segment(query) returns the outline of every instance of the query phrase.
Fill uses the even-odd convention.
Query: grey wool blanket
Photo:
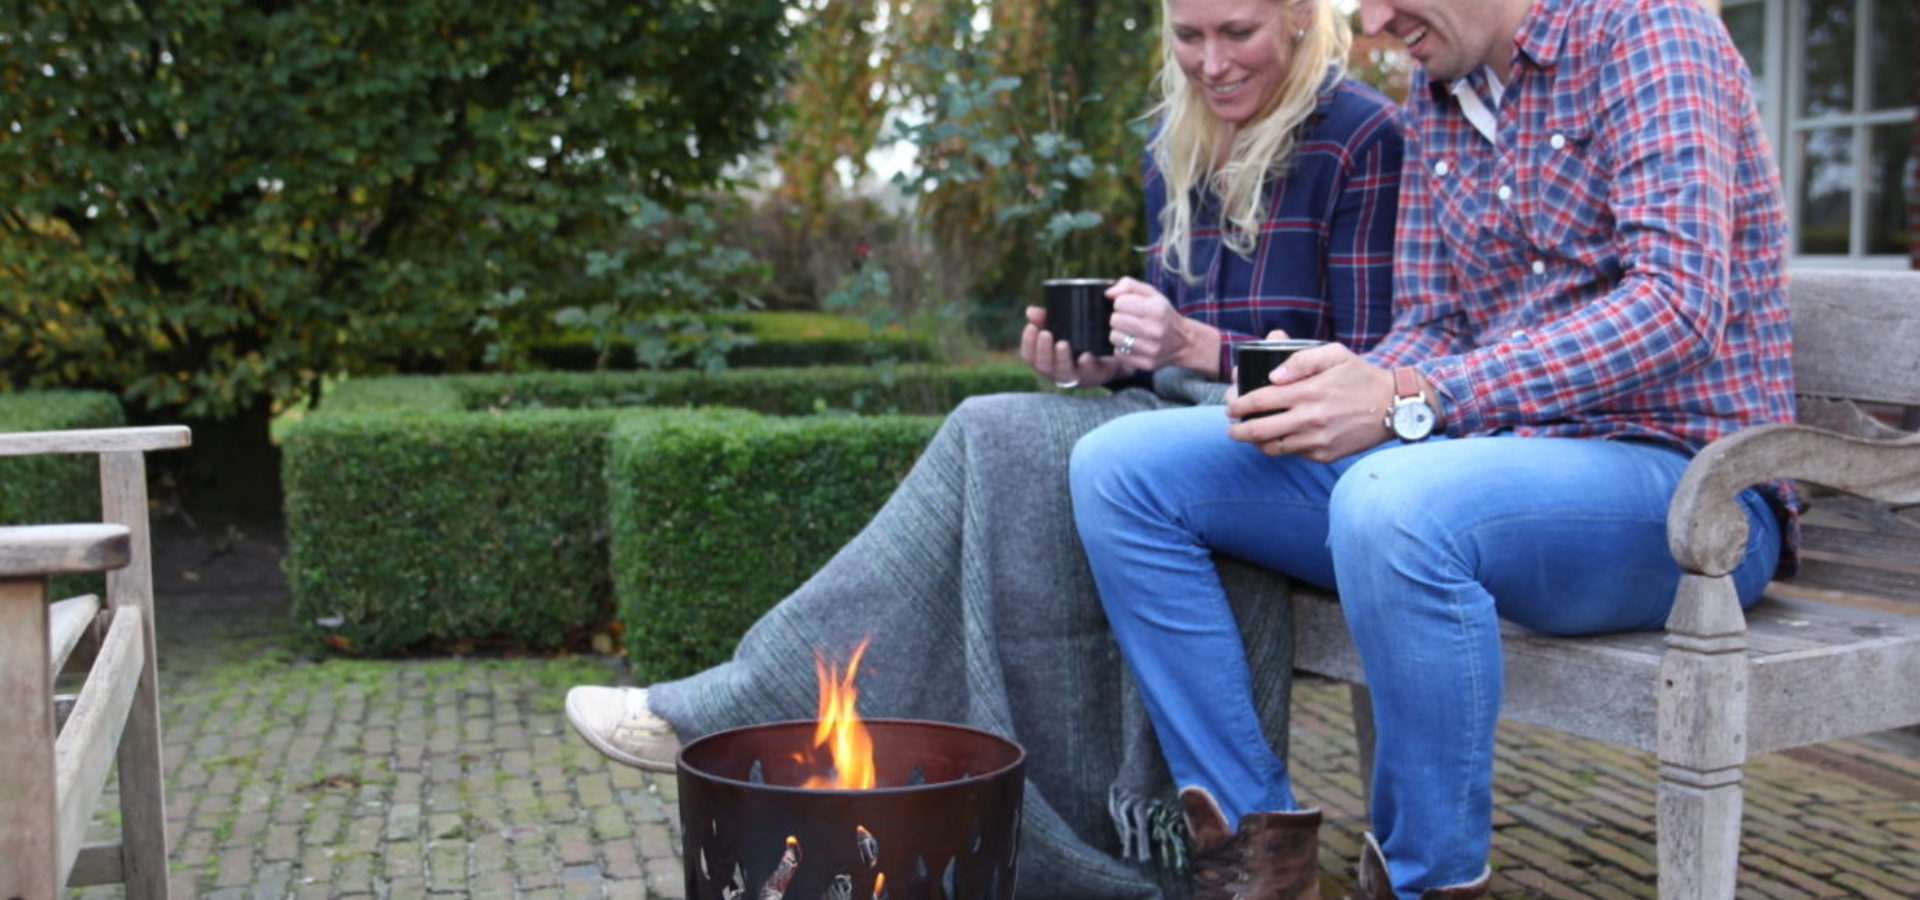
[[[1174,789],[1128,670],[1111,637],[1072,519],[1067,476],[1070,452],[1078,437],[1113,417],[1172,405],[1219,401],[1222,387],[1178,371],[1157,373],[1154,390],[1130,389],[1107,395],[1009,394],[969,399],[952,413],[882,510],[820,570],[755,624],[730,661],[686,679],[653,686],[652,705],[686,740],[729,727],[816,716],[815,652],[842,665],[863,637],[873,636],[861,666],[859,707],[862,716],[929,719],[964,724],[1013,738],[1029,751],[1016,894],[1046,900],[1150,898],[1183,893],[1181,828],[1173,805]],[[1284,579],[1223,559],[1219,567],[1247,640],[1261,713],[1274,747],[1285,748],[1293,632]]]

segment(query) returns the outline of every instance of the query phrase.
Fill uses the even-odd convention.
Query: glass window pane
[[[1852,128],[1835,128],[1801,132],[1799,136],[1799,180],[1796,252],[1804,254],[1848,254],[1849,248],[1850,213],[1853,179]]]
[[[1915,126],[1908,123],[1877,126],[1871,131],[1872,153],[1867,185],[1868,227],[1866,253],[1908,255],[1913,246],[1916,210],[1910,204],[1920,203],[1920,159],[1915,158],[1913,142]]]
[[[1920,105],[1920,81],[1916,81],[1915,50],[1920,47],[1920,4],[1913,0],[1875,0],[1871,68],[1873,83],[1869,101],[1872,109],[1896,109]]]
[[[1768,95],[1765,51],[1766,45],[1766,4],[1761,1],[1726,5],[1722,16],[1737,48],[1754,75],[1754,95],[1761,100],[1765,115],[1764,100]]]
[[[1853,78],[1856,43],[1855,0],[1807,0],[1802,7],[1804,41],[1801,112],[1805,116],[1853,112],[1854,98]]]

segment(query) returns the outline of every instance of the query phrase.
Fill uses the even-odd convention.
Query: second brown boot
[[[1189,787],[1180,791],[1179,799],[1189,834],[1189,853],[1193,866],[1194,900],[1320,900],[1317,857],[1318,831],[1322,818],[1320,810],[1251,813],[1242,817],[1237,829],[1231,830],[1213,796],[1203,788]]]

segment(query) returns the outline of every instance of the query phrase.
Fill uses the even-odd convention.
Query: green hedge
[[[608,437],[617,423],[709,418],[740,430],[740,440],[785,442],[788,428],[825,427],[835,434],[858,434],[861,411],[943,414],[969,395],[1035,389],[1041,380],[1018,365],[953,368],[743,370],[718,373],[549,373],[353,379],[333,390],[321,407],[287,428],[282,438],[288,556],[286,564],[296,632],[344,652],[382,656],[429,646],[499,640],[548,649],[615,619],[613,580],[608,563]],[[836,482],[822,477],[823,505],[839,504],[861,522],[877,505],[866,492],[835,500]],[[888,438],[887,466],[898,460],[907,438]],[[737,630],[709,634],[707,646],[733,642]],[[824,547],[853,533],[834,523]],[[712,485],[688,482],[673,491],[703,493]],[[768,416],[694,407],[709,405],[750,409]]]
[[[0,457],[0,524],[12,525],[98,521],[101,514],[98,461],[93,455],[50,455],[26,457]],[[125,424],[123,406],[114,394],[98,391],[38,391],[0,395],[0,432],[69,430],[85,428],[118,427]],[[55,577],[51,589],[56,598],[103,591],[104,578],[98,574]]]
[[[937,361],[938,344],[928,336],[891,330],[875,334],[867,323],[840,316],[802,312],[756,312],[713,317],[713,322],[750,337],[750,341],[732,349],[725,356],[728,367],[745,368],[873,364],[880,361]],[[564,371],[593,371],[600,355],[590,334],[579,333],[556,336],[530,346],[530,355],[537,366]],[[631,370],[637,366],[631,340],[615,338],[606,352],[606,366],[613,370]]]
[[[333,390],[322,405],[321,411],[427,409],[510,411],[549,408],[590,408],[728,406],[781,416],[825,413],[886,414],[943,414],[971,395],[1038,390],[1044,383],[1022,363],[961,367],[915,365],[883,368],[847,366],[729,370],[713,373],[686,371],[642,372],[557,372],[438,376],[397,376],[349,380]]]
[[[98,464],[93,456],[59,455],[0,458],[0,524],[24,524],[97,521],[100,514]],[[39,391],[0,395],[0,432],[43,431],[122,426],[125,421],[122,406],[113,394],[95,391]]]
[[[672,414],[623,419],[613,434],[608,470],[614,592],[633,670],[643,683],[685,676],[727,659],[739,637],[764,611],[804,582],[865,524],[887,499],[941,424],[940,417],[775,418],[740,413],[728,415]]]

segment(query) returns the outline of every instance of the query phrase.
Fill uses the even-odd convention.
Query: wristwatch
[[[1404,442],[1424,441],[1433,432],[1437,418],[1436,412],[1421,390],[1415,370],[1410,367],[1400,367],[1393,370],[1395,396],[1383,422],[1387,429]]]

